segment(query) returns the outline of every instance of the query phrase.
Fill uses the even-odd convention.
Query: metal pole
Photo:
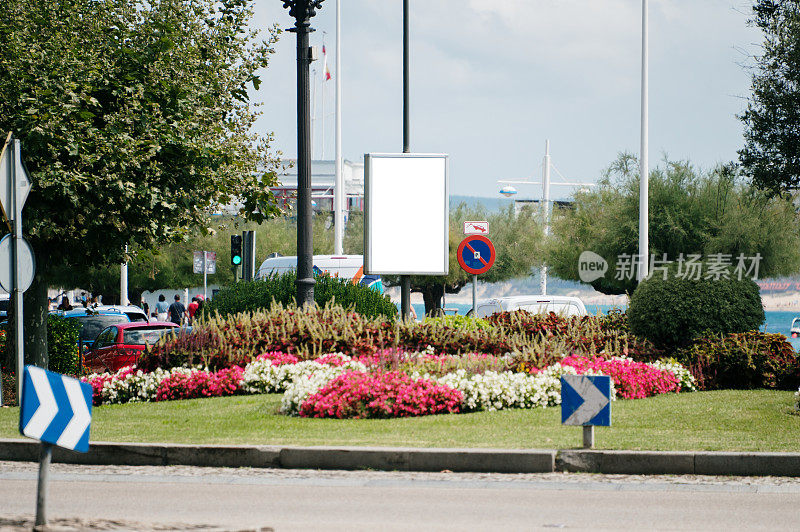
[[[14,311],[15,315],[14,324],[15,346],[17,357],[17,402],[21,407],[22,393],[24,360],[23,293],[19,288],[20,271],[19,266],[20,247],[22,236],[21,207],[18,203],[16,168],[21,157],[20,141],[14,138],[10,153],[11,158],[9,167],[11,175],[8,181],[11,190],[8,196],[11,202],[14,215],[13,226],[14,232],[12,250],[12,295],[14,302]]]
[[[120,281],[120,304],[124,306],[129,304],[128,293],[128,265],[127,260],[121,264]],[[126,245],[125,250],[126,256],[128,251],[128,245]]]
[[[649,140],[649,104],[648,95],[649,73],[649,37],[648,32],[649,0],[642,0],[642,84],[641,107],[641,143],[640,166],[640,184],[639,237],[637,280],[641,281],[648,273],[649,241],[648,237],[649,227],[649,201],[648,197],[649,185],[649,162],[648,158]]]
[[[322,79],[321,84],[321,160],[325,160],[325,126],[326,122],[325,109],[325,93],[327,72],[326,68],[327,64],[327,53],[325,53],[323,59],[323,66],[321,78]],[[326,32],[323,31],[323,48],[325,48],[325,38]],[[313,160],[313,153],[312,158]]]
[[[544,237],[547,238],[550,232],[550,170],[551,163],[550,156],[550,143],[548,139],[546,142],[546,151],[544,160],[543,179],[542,185],[543,189],[542,197],[543,209]],[[543,262],[540,272],[540,288],[542,296],[547,294],[547,265]]]
[[[52,445],[48,443],[42,442],[40,452],[40,460],[38,478],[36,515],[35,522],[36,527],[43,526],[47,524],[46,508],[49,483],[49,470],[52,454]]]
[[[410,74],[410,48],[409,29],[410,25],[409,16],[409,0],[404,0],[403,5],[403,153],[410,153],[410,86],[409,82]],[[410,277],[406,275],[401,277],[401,312],[404,319],[410,318]]]
[[[473,314],[473,318],[477,318],[477,275],[473,275],[472,292],[472,297],[473,301],[472,306]]]
[[[203,292],[204,300],[207,296],[207,252],[203,250]],[[188,300],[187,303],[188,306]]]
[[[583,426],[583,447],[586,449],[590,449],[594,448],[594,426],[589,425],[587,426]]]
[[[341,138],[342,134],[341,89],[342,78],[341,61],[341,0],[336,0],[336,38],[335,77],[335,176],[334,199],[334,226],[335,232],[334,251],[335,255],[343,255],[344,213],[345,208],[344,199],[346,194],[342,170],[342,147]]]
[[[298,13],[294,30],[297,34],[297,123],[298,145],[298,215],[297,248],[298,257],[297,266],[297,301],[298,307],[314,303],[313,255],[311,185],[310,134],[309,69],[310,62],[309,51],[309,25],[307,13]]]

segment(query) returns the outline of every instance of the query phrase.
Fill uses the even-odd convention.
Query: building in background
[[[313,208],[315,212],[333,212],[333,207],[335,176],[335,162],[331,160],[312,160],[312,196]],[[363,211],[364,205],[364,162],[355,163],[344,159],[342,168],[346,194],[346,205],[348,211]],[[276,198],[282,206],[295,205],[297,193],[297,179],[296,160],[290,159],[282,162],[293,165],[282,175],[278,175],[280,184],[271,188]]]

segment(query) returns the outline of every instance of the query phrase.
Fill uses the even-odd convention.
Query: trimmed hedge
[[[710,334],[722,334],[741,333],[758,329],[765,319],[758,286],[752,279],[708,279],[692,280],[669,276],[666,280],[658,275],[641,282],[631,297],[627,312],[630,329],[634,335],[649,340],[659,347],[672,348],[684,346],[695,338]]]
[[[246,312],[250,313],[269,309],[277,304],[286,307],[295,306],[296,286],[296,272],[288,272],[282,275],[274,275],[262,281],[240,282],[222,289],[203,308],[204,316],[209,317],[217,313],[223,316]],[[396,307],[387,296],[365,286],[352,284],[349,280],[332,277],[328,275],[315,275],[314,297],[316,305],[323,306],[333,302],[345,308],[351,308],[360,315],[368,317],[383,317],[394,320],[398,313]]]
[[[78,371],[79,352],[78,348],[80,324],[76,321],[64,319],[55,314],[48,314],[47,323],[48,369],[61,374],[76,375]]]
[[[702,390],[731,389],[750,389],[763,388],[795,390],[800,383],[800,363],[792,346],[783,335],[756,331],[750,331],[745,333],[736,333],[725,336],[697,338],[688,346],[678,350],[675,354],[676,359],[690,370],[696,378],[698,388]]]

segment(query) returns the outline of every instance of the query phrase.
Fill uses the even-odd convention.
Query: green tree
[[[735,266],[737,256],[754,257],[760,253],[759,277],[796,273],[800,267],[800,229],[797,212],[791,198],[773,197],[746,184],[733,165],[723,165],[709,172],[699,172],[687,162],[665,162],[663,166],[653,170],[650,175],[649,204],[650,213],[649,252],[661,261],[665,253],[668,260],[676,261],[691,254],[729,254]],[[608,294],[632,293],[636,286],[635,275],[622,275],[635,272],[625,268],[626,261],[617,262],[620,256],[635,256],[638,252],[639,180],[636,156],[622,153],[606,172],[596,190],[577,192],[573,206],[554,213],[552,237],[547,244],[547,261],[558,278],[580,281],[578,265],[582,251],[591,251],[605,258],[610,268],[606,275],[591,284],[595,289]]]
[[[752,79],[752,92],[747,109],[740,117],[745,126],[745,146],[739,153],[741,163],[751,176],[755,186],[777,192],[800,187],[800,83],[800,0],[755,0],[751,23],[763,31],[764,39],[761,54],[755,58],[755,67]]]
[[[145,250],[186,238],[191,229],[206,225],[208,212],[218,205],[242,200],[241,214],[254,220],[264,220],[280,212],[268,187],[275,182],[276,162],[269,152],[269,137],[257,137],[250,131],[258,114],[248,99],[248,90],[261,84],[257,72],[266,66],[279,30],[273,29],[264,41],[247,27],[253,11],[247,0],[153,0],[144,3],[133,0],[71,0],[67,2],[17,0],[0,11],[0,129],[13,132],[23,141],[23,154],[34,184],[24,212],[25,232],[37,255],[38,272],[25,301],[26,314],[27,352],[45,353],[44,336],[47,285],[64,284],[57,276],[96,265],[121,263],[125,246]]]

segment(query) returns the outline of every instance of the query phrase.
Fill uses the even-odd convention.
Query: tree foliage
[[[246,26],[253,13],[246,0],[155,0],[145,3],[129,0],[50,2],[18,0],[0,11],[0,129],[13,132],[23,141],[23,155],[32,176],[33,187],[25,209],[25,231],[43,265],[119,263],[126,244],[143,249],[182,238],[191,227],[203,226],[210,208],[242,198],[242,214],[262,220],[278,212],[267,186],[275,181],[275,162],[268,153],[268,139],[258,138],[249,131],[257,115],[246,94],[250,86],[259,87],[258,70],[266,66],[275,32],[262,42]]]
[[[248,90],[260,86],[258,71],[266,66],[278,31],[275,27],[263,41],[247,26],[253,13],[248,0],[76,0],[62,1],[20,0],[4,3],[0,13],[0,132],[12,131],[22,142],[22,155],[28,167],[33,187],[23,212],[24,232],[36,253],[37,271],[32,287],[25,293],[25,350],[43,364],[46,351],[46,288],[64,281],[71,285],[76,273],[92,266],[121,263],[126,245],[132,250],[146,250],[183,239],[192,228],[202,228],[211,209],[239,200],[243,217],[262,221],[280,212],[268,187],[275,182],[277,162],[269,152],[269,137],[258,137],[250,130],[259,114],[248,99]]]
[[[738,256],[753,257],[760,253],[759,277],[796,273],[800,267],[800,228],[797,211],[791,199],[771,196],[746,184],[733,165],[724,165],[707,172],[698,171],[689,162],[666,161],[650,173],[649,204],[649,252],[660,260],[666,254],[667,260],[676,261],[691,254],[707,256],[720,253],[730,255],[734,265]],[[635,275],[618,280],[618,258],[623,255],[636,256],[638,252],[639,178],[636,156],[622,153],[605,173],[596,190],[576,192],[574,206],[554,213],[553,235],[547,244],[547,261],[556,275],[566,280],[580,280],[578,269],[580,253],[591,250],[604,258],[610,266],[606,275],[591,284],[595,289],[608,294],[632,293],[636,285]]]
[[[751,23],[764,32],[764,40],[761,54],[755,58],[755,68],[752,79],[752,94],[746,111],[740,118],[745,126],[745,146],[739,153],[741,163],[750,174],[756,186],[776,192],[799,188],[800,184],[800,0],[755,0]]]

